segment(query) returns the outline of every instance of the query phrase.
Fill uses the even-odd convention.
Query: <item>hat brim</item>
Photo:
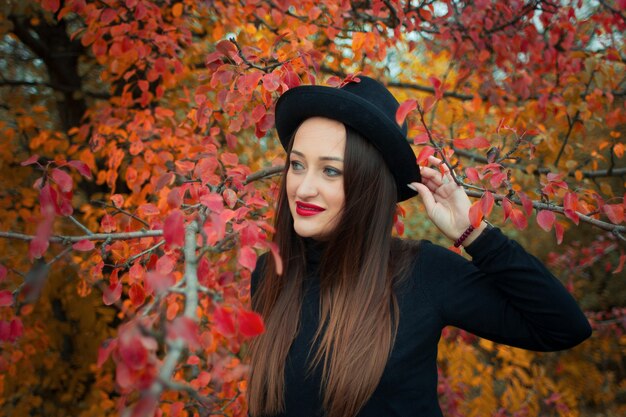
[[[275,122],[280,141],[286,150],[291,138],[301,123],[305,120],[312,117],[324,117],[339,121],[357,131],[373,144],[380,152],[393,175],[397,185],[398,201],[404,201],[418,194],[406,185],[412,182],[421,182],[421,177],[414,153],[408,142],[406,134],[395,121],[390,119],[375,106],[358,96],[342,89],[324,86],[301,86],[284,93],[277,102],[275,112]]]

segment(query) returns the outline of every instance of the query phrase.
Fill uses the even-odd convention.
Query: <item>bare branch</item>
[[[66,236],[68,235],[52,236],[49,238],[49,242],[64,243],[75,243],[84,240],[91,240],[95,241],[104,240],[122,240],[135,239],[147,237],[158,237],[163,235],[163,230],[157,230],[148,230],[120,233],[96,233],[88,235],[76,236]],[[6,232],[0,231],[0,238],[8,238],[24,240],[28,241],[32,240],[37,236],[13,232]]]
[[[248,184],[255,181],[271,177],[281,173],[284,169],[283,165],[279,166],[275,166],[263,169],[251,174],[246,177],[245,184]]]

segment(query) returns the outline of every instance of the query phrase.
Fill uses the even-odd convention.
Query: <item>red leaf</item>
[[[165,275],[170,273],[173,271],[175,264],[175,259],[168,255],[163,255],[157,260],[156,265],[156,269],[160,274],[164,274]]]
[[[80,241],[73,244],[72,247],[74,250],[83,251],[89,251],[94,250],[95,246],[94,242],[86,239],[84,239]]]
[[[532,213],[533,208],[533,204],[526,194],[520,191],[518,194],[522,204],[522,206],[526,215],[526,216],[530,216]]]
[[[0,341],[8,341],[10,338],[10,324],[9,322],[4,320],[0,320]]]
[[[412,99],[408,99],[401,104],[398,108],[396,112],[396,121],[401,127],[404,123],[406,118],[409,113],[417,108],[417,104],[416,100]]]
[[[456,148],[461,149],[486,148],[488,148],[490,145],[489,141],[483,137],[473,137],[475,138],[463,139],[454,139],[453,144]]]
[[[117,283],[114,283],[106,287],[103,292],[103,303],[106,305],[111,305],[120,299],[122,292],[122,282],[117,280]]]
[[[556,219],[554,212],[547,210],[540,210],[536,217],[537,222],[542,229],[546,231],[550,231]]]
[[[112,351],[116,349],[117,345],[117,339],[106,339],[101,345],[98,350],[97,365],[98,368],[101,368],[104,363],[109,357]]]
[[[40,210],[41,214],[47,217],[59,212],[60,211],[57,204],[57,193],[54,188],[52,188],[48,182],[41,188],[39,196],[40,206]]]
[[[185,232],[184,227],[184,218],[183,213],[179,210],[173,210],[168,216],[165,220],[163,230],[163,235],[166,242],[170,247],[183,246],[184,244],[184,236]]]
[[[155,413],[158,403],[158,399],[156,395],[149,392],[144,392],[141,396],[138,402],[133,406],[132,413],[130,417],[154,417]]]
[[[475,228],[479,227],[481,222],[483,218],[482,205],[480,200],[473,202],[470,207],[469,212],[469,219],[471,223]]]
[[[564,229],[562,225],[560,223],[556,222],[554,224],[556,239],[557,237],[557,244],[561,244],[563,240]]]
[[[425,146],[420,152],[417,158],[417,164],[420,165],[423,163],[428,161],[428,157],[434,155],[435,151],[434,147],[429,146]]]
[[[238,316],[239,330],[242,335],[246,337],[253,337],[263,333],[265,331],[263,322],[261,316],[255,312],[251,311],[241,310]]]
[[[526,228],[528,223],[526,216],[523,213],[520,209],[514,208],[513,208],[510,216],[513,223],[517,229],[522,230]]]
[[[611,222],[615,224],[618,224],[624,221],[624,208],[622,204],[605,204],[602,209],[605,213]]]
[[[494,203],[494,198],[492,193],[488,191],[486,191],[482,196],[480,200],[481,204],[482,214],[483,212],[484,217],[488,217],[490,214],[492,210]]]
[[[183,191],[181,188],[177,187],[169,191],[167,198],[167,203],[170,208],[173,209],[179,208],[182,203],[183,199]]]
[[[509,199],[505,198],[504,197],[502,201],[502,205],[504,212],[504,220],[506,221],[509,217],[512,209],[512,205]]]
[[[174,277],[170,274],[162,274],[158,272],[154,271],[149,271],[145,277],[145,291],[149,294],[155,293],[160,294],[164,292],[175,283]]]
[[[144,289],[141,285],[137,283],[133,283],[130,288],[128,294],[130,300],[134,307],[139,307],[144,303],[145,299],[145,293]]]
[[[51,12],[56,13],[60,6],[60,0],[42,0],[42,5],[43,9]]]
[[[114,194],[110,198],[116,208],[122,208],[122,207],[124,203],[124,199],[122,195],[118,194]]]
[[[109,215],[110,214],[105,214],[102,219],[101,222],[101,227],[104,233],[110,233],[115,231],[117,226],[113,216]]]
[[[263,76],[263,86],[267,91],[272,92],[277,90],[280,86],[280,80],[279,76],[275,73],[271,73]]]
[[[9,327],[9,341],[13,342],[15,341],[22,336],[23,332],[23,325],[21,319],[19,318],[14,317],[11,321]]]
[[[215,308],[213,315],[214,322],[217,330],[224,335],[227,336],[233,335],[235,332],[235,327],[232,315],[232,311],[220,306]]]
[[[0,307],[12,306],[13,302],[13,295],[11,291],[7,290],[3,290],[1,291],[0,292]]]
[[[283,77],[283,81],[287,86],[290,89],[300,85],[301,83],[300,79],[296,73],[292,71],[287,71],[284,75]]]
[[[227,166],[234,166],[238,164],[238,155],[233,153],[225,152],[220,155],[220,160]]]
[[[42,220],[37,227],[35,238],[30,242],[29,247],[29,255],[31,260],[42,257],[49,245],[49,239],[51,235],[52,231],[52,227],[54,218],[53,215],[46,215]]]
[[[433,76],[432,76],[428,78],[430,79],[429,80],[433,86],[435,91],[435,96],[436,100],[440,100],[443,96],[442,84],[440,80],[437,78]]]
[[[427,133],[421,133],[423,134],[419,134],[414,137],[413,142],[416,145],[421,145],[429,142],[429,137]]]
[[[239,264],[248,269],[252,271],[256,265],[257,256],[254,250],[249,246],[242,246],[239,252],[238,260]]]
[[[573,192],[567,192],[564,197],[563,204],[565,210],[564,211],[565,216],[572,220],[577,226],[579,223],[579,216],[575,211],[577,210],[578,198],[577,194]]]
[[[92,175],[91,170],[87,164],[81,161],[75,160],[73,160],[68,162],[68,164],[78,170],[79,173],[84,177],[88,179],[92,179]]]
[[[156,183],[155,188],[155,192],[157,192],[161,190],[165,185],[170,185],[173,181],[175,178],[175,174],[171,172],[167,172],[159,177]]]
[[[229,208],[233,208],[237,202],[237,196],[236,192],[229,188],[225,189],[222,195],[225,201]]]
[[[475,183],[480,181],[480,177],[478,172],[475,168],[471,167],[467,167],[465,171],[467,177],[470,181]]]
[[[167,334],[169,339],[174,340],[178,338],[183,339],[191,351],[199,349],[201,341],[200,341],[198,324],[190,318],[185,316],[179,316],[171,322],[168,326]]]
[[[21,166],[25,166],[33,164],[37,162],[39,158],[39,156],[38,154],[34,154],[26,160],[20,163]]]
[[[490,179],[490,183],[494,188],[498,188],[507,177],[507,174],[503,172],[497,172],[492,175]]]
[[[70,175],[64,171],[57,168],[53,168],[51,172],[52,179],[59,185],[61,192],[68,192],[72,190],[73,185],[73,181]]]

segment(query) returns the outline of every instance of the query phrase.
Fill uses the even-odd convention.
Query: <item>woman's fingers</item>
[[[425,206],[427,213],[431,213],[436,203],[433,195],[431,191],[427,186],[421,183],[414,182],[410,184],[412,188],[418,192],[418,195],[421,199]]]

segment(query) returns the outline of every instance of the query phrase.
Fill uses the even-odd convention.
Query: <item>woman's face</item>
[[[294,220],[294,228],[297,234],[302,237],[309,237],[321,240],[331,232],[339,221],[345,198],[344,192],[343,167],[346,139],[346,129],[342,123],[329,119],[318,117],[308,119],[301,124],[295,135],[294,141],[290,155],[290,164],[286,179],[286,188],[290,210]]]

